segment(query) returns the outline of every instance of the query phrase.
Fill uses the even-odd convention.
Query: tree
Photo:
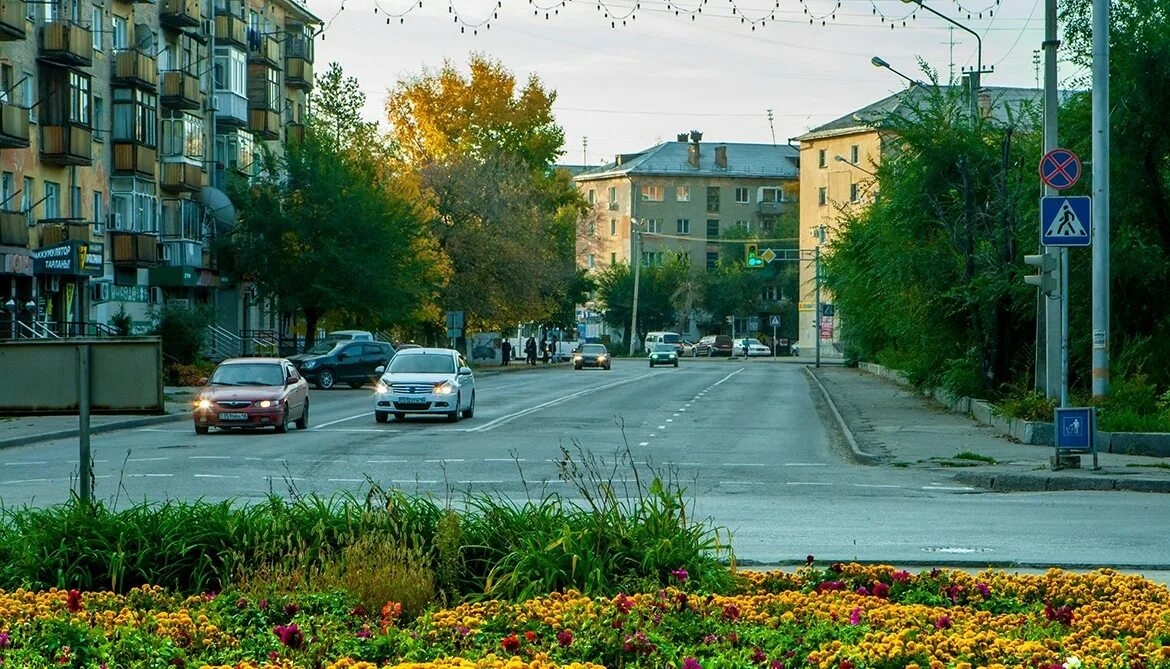
[[[644,339],[646,333],[657,330],[667,330],[675,326],[677,317],[674,297],[678,280],[690,265],[686,259],[676,254],[670,254],[661,265],[643,265],[638,276],[638,323],[637,341]],[[603,319],[608,326],[629,332],[633,312],[634,272],[630,264],[614,264],[602,271],[597,278],[597,299],[605,308]]]
[[[749,269],[742,262],[742,250],[739,261],[726,260],[722,261],[715,268],[707,273],[704,301],[705,309],[709,316],[709,321],[705,324],[708,329],[721,330],[728,317],[741,316],[758,313],[760,309],[760,295],[764,283],[763,270]],[[737,245],[742,249],[744,245]]]

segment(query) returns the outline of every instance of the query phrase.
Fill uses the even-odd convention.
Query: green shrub
[[[120,303],[118,311],[113,314],[108,323],[113,330],[116,336],[123,337],[129,336],[131,333],[133,322],[132,318],[126,310],[125,303]]]
[[[973,397],[977,398],[985,396],[986,390],[985,377],[977,361],[967,357],[947,360],[940,377],[940,385],[942,390],[953,398],[968,397]]]
[[[217,364],[207,361],[200,360],[190,364],[173,363],[165,366],[165,376],[169,385],[185,387],[198,386],[201,379],[208,377],[214,372]]]
[[[161,336],[163,355],[170,361],[190,365],[198,360],[205,341],[207,331],[214,321],[214,312],[209,305],[188,306],[172,302],[168,302],[151,313],[154,323],[153,334]]]
[[[1042,394],[1027,390],[1016,389],[999,400],[994,406],[994,411],[996,415],[1029,421],[1050,422],[1054,419],[1054,410],[1057,405],[1055,401]]]

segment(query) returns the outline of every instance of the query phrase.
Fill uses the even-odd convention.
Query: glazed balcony
[[[99,236],[94,233],[92,226],[89,222],[76,219],[42,219],[37,224],[36,228],[40,248],[52,246],[68,241],[100,241]]]
[[[249,128],[260,138],[268,140],[276,140],[280,138],[281,125],[279,112],[263,109],[249,109]]]
[[[248,125],[249,120],[248,109],[248,98],[232,92],[220,90],[215,92],[217,113],[215,118],[217,125],[236,127],[242,127]]]
[[[30,246],[30,240],[29,227],[24,214],[9,212],[0,212],[0,246],[11,246],[27,248]]]
[[[174,28],[186,28],[199,26],[201,22],[200,4],[198,0],[162,0],[159,20],[163,25]]]
[[[64,124],[66,125],[52,125],[42,124],[40,149],[43,162],[60,166],[90,166],[93,161],[93,141],[92,130],[87,126]]]
[[[312,62],[300,57],[287,57],[285,63],[285,70],[286,74],[285,83],[290,87],[306,91],[311,90],[314,82]]]
[[[39,59],[53,64],[74,67],[88,67],[92,65],[93,57],[92,35],[90,30],[71,21],[59,20],[44,25],[41,29],[41,40],[39,54]]]
[[[158,83],[158,72],[156,59],[150,55],[138,50],[119,51],[115,56],[113,68],[113,81],[114,85],[133,86],[155,91]]]
[[[215,41],[217,46],[229,45],[247,49],[246,34],[246,24],[243,19],[233,14],[218,14],[215,18]]]
[[[162,83],[161,102],[162,106],[172,109],[196,110],[201,108],[203,97],[198,78],[184,70],[171,70],[162,72]]]
[[[21,0],[0,0],[0,41],[23,40],[26,36],[26,12],[24,4]]]
[[[0,101],[0,149],[7,148],[28,148],[30,144],[30,137],[29,110],[4,101]]]
[[[114,143],[113,168],[116,173],[131,174],[137,174],[150,177],[154,175],[157,162],[157,149],[134,143]]]
[[[788,203],[786,202],[776,202],[760,201],[758,204],[758,213],[767,216],[776,216],[782,214],[785,210]]]
[[[202,189],[204,180],[204,173],[200,166],[186,162],[162,163],[159,184],[161,189],[171,192],[198,192]]]
[[[277,68],[281,68],[280,53],[280,46],[274,37],[267,35],[261,35],[259,38],[259,48],[256,50],[250,50],[248,57],[249,63],[263,64],[270,67]]]
[[[147,233],[127,232],[111,232],[111,252],[110,257],[115,265],[138,267],[148,267],[157,265],[159,258],[159,241],[156,235]]]

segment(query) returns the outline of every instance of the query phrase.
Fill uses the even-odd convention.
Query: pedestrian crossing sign
[[[1091,198],[1087,196],[1049,196],[1041,199],[1041,243],[1046,246],[1089,246],[1091,242]]]

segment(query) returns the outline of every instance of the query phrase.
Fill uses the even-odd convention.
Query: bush
[[[985,378],[977,361],[968,356],[964,358],[953,359],[946,361],[940,380],[940,384],[943,391],[953,398],[968,397],[980,398],[985,395],[986,387]]]
[[[209,305],[188,306],[172,302],[168,302],[151,313],[155,323],[153,333],[161,337],[163,354],[169,361],[190,365],[198,360],[205,341],[207,330],[214,321],[214,312]]]
[[[111,316],[108,324],[113,328],[115,335],[121,337],[130,336],[133,322],[131,316],[126,310],[125,303],[120,303],[118,311]]]
[[[1029,421],[1050,422],[1054,419],[1054,410],[1057,405],[1055,401],[1039,393],[1018,388],[995,404],[994,408],[997,415]]]
[[[216,367],[215,363],[201,360],[191,364],[173,363],[165,366],[165,374],[168,385],[187,387],[198,386],[201,379],[209,377]]]

